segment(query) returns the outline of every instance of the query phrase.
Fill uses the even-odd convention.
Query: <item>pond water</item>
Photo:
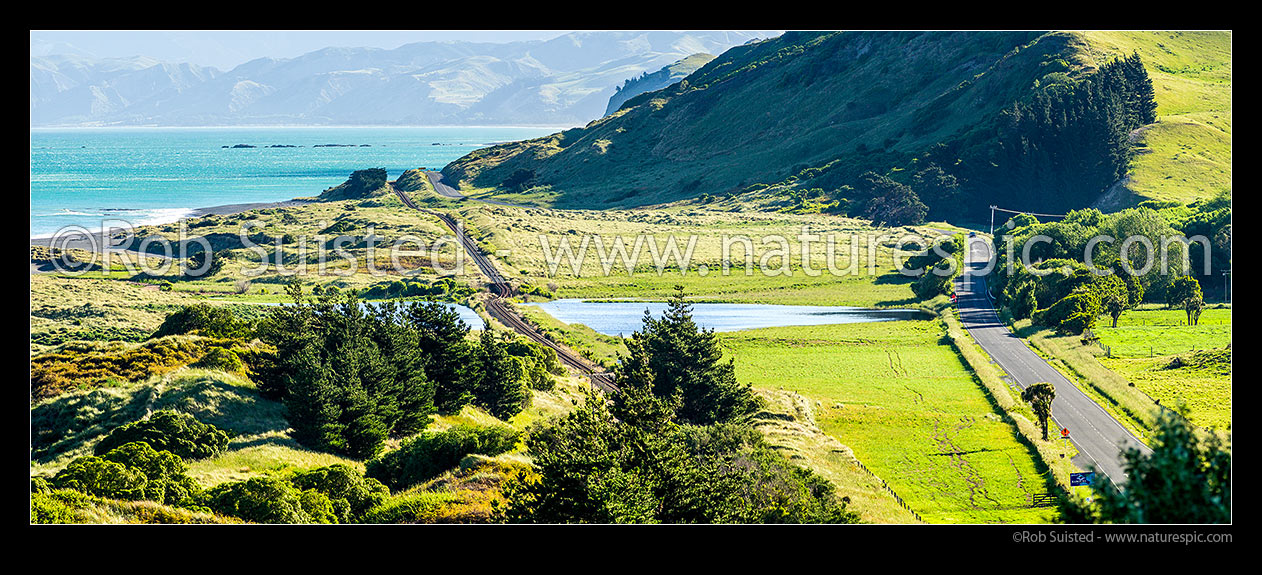
[[[722,332],[771,327],[819,325],[907,320],[924,318],[923,313],[912,309],[875,309],[845,306],[816,306],[716,303],[692,303],[694,321],[700,326]],[[668,305],[664,302],[613,302],[576,299],[561,299],[547,302],[521,304],[537,307],[566,324],[583,324],[602,334],[628,336],[642,327],[642,319],[646,308],[656,317],[660,317]]]

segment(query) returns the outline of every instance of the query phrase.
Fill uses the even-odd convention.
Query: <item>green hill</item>
[[[1102,208],[1124,207],[1145,200],[1172,201],[1186,203],[1231,189],[1231,32],[1088,32],[1083,34],[1094,59],[1102,61],[1120,54],[1139,53],[1153,82],[1157,104],[1158,120],[1137,134],[1138,153],[1132,164],[1128,180],[1099,201]]]
[[[383,195],[391,192],[387,184],[387,170],[377,168],[353,171],[347,181],[334,187],[327,189],[319,195],[318,199],[322,201],[334,201],[350,199],[360,199]]]
[[[931,206],[930,217],[945,216],[927,195],[925,180],[956,186],[939,199],[939,206],[982,208],[992,202],[1019,209],[1067,209],[1091,204],[1132,166],[1138,176],[1146,173],[1142,142],[1127,144],[1125,135],[1145,125],[1143,112],[1132,106],[1147,78],[1134,79],[1129,59],[1102,74],[1106,64],[1131,53],[1123,42],[1102,47],[1107,37],[1074,33],[1002,32],[835,32],[795,33],[731,49],[673,86],[632,98],[611,115],[581,127],[534,140],[504,144],[476,151],[444,167],[446,177],[468,188],[507,191],[558,207],[605,208],[656,204],[700,196],[742,193],[817,195],[853,206],[852,216],[883,187],[879,181],[862,177],[868,170],[914,189]],[[1144,70],[1166,65],[1141,51]],[[1157,93],[1173,111],[1175,88]],[[1164,117],[1151,131],[1153,140],[1164,133]]]

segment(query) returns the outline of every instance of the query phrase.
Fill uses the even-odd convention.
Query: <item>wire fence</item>
[[[915,511],[890,487],[886,481],[878,476],[869,469],[860,461],[856,459],[855,464],[862,470],[872,477],[880,482],[884,490],[888,492],[901,507],[922,523],[926,523],[922,517]]]
[[[1184,353],[1194,353],[1221,349],[1210,346],[1199,346],[1194,345],[1186,347],[1175,347],[1168,345],[1164,345],[1159,348],[1155,346],[1147,346],[1147,358],[1153,358],[1159,356],[1165,356],[1178,355]],[[1097,339],[1094,343],[1104,352],[1105,357],[1112,358],[1116,357],[1124,359],[1130,358],[1131,359],[1144,357],[1142,350],[1137,353],[1133,351],[1115,356],[1113,351],[1113,347],[1102,342]],[[1126,346],[1132,348],[1135,346]]]

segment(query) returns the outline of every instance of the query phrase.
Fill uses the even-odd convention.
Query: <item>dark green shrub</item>
[[[197,459],[214,456],[222,452],[230,441],[227,433],[212,425],[199,422],[192,415],[166,410],[154,412],[148,419],[126,424],[117,428],[98,444],[94,451],[97,455],[101,455],[127,443],[141,441],[147,443],[156,450],[168,451],[182,458]]]
[[[79,522],[77,511],[87,506],[90,501],[90,496],[78,491],[64,489],[55,491],[35,492],[31,496],[30,519],[31,524],[66,524]]]
[[[354,171],[344,183],[326,190],[318,196],[321,201],[334,201],[350,199],[360,199],[388,193],[386,189],[387,173],[385,169],[376,168]]]
[[[956,234],[947,241],[939,240],[924,250],[908,258],[903,268],[910,271],[921,271],[922,273],[912,285],[912,291],[920,299],[930,299],[938,295],[953,293],[953,279],[962,272],[963,264],[964,238],[962,234]],[[943,257],[944,252],[947,256]]]
[[[224,266],[225,256],[216,254],[208,251],[199,251],[189,256],[185,270],[185,276],[191,278],[200,278],[209,277],[219,273]],[[209,257],[209,263],[206,262]]]
[[[459,499],[455,495],[445,492],[417,491],[398,495],[373,508],[364,515],[363,523],[378,524],[430,523],[445,505]]]
[[[150,338],[155,339],[163,336],[196,333],[204,336],[220,338],[247,339],[250,335],[251,327],[247,322],[242,321],[228,308],[199,303],[185,307],[168,315],[163,322]]]
[[[88,456],[75,459],[53,478],[52,485],[60,489],[72,489],[105,498],[128,500],[148,500],[174,505],[190,504],[200,491],[194,480],[186,475],[187,469],[181,457],[166,451],[156,451],[149,444],[142,442],[130,442],[109,451],[100,457]]]
[[[200,360],[191,366],[194,367],[224,371],[229,373],[244,374],[247,372],[246,366],[238,355],[232,350],[216,346],[211,348]]]
[[[218,513],[258,523],[300,524],[305,523],[337,523],[334,506],[327,496],[315,490],[300,490],[288,481],[277,477],[265,476],[242,481],[222,484],[207,491],[201,500],[206,506]]]
[[[496,455],[512,450],[520,438],[520,432],[505,426],[491,426],[485,427],[461,424],[441,432],[427,432],[403,443],[400,448],[377,457],[367,463],[367,476],[378,480],[395,490],[404,489],[433,478],[458,465],[463,458],[471,454]]]
[[[351,523],[360,521],[368,510],[384,503],[390,496],[389,490],[378,480],[365,476],[349,466],[341,464],[333,465],[296,473],[289,480],[299,489],[316,491],[328,497],[334,508],[340,523]]]
[[[33,493],[49,493],[52,489],[51,485],[47,479],[43,477],[31,477],[30,492]]]
[[[565,372],[558,359],[555,350],[549,347],[532,342],[524,338],[517,338],[503,344],[506,352],[511,356],[524,359],[526,372],[531,388],[539,390],[550,390],[555,387],[555,380],[552,375],[563,375]]]
[[[1047,309],[1038,311],[1033,317],[1034,323],[1045,326],[1054,328],[1059,332],[1065,334],[1080,334],[1094,326],[1096,319],[1102,312],[1102,305],[1098,297],[1088,290],[1080,290],[1072,293],[1058,301]]]
[[[144,498],[144,491],[147,481],[143,473],[129,468],[125,465],[90,456],[77,458],[60,471],[52,480],[52,484],[59,489],[70,489],[92,495],[127,500],[138,500]]]

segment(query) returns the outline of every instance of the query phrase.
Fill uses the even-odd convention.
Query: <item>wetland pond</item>
[[[769,327],[802,326],[923,319],[929,317],[918,309],[878,309],[844,306],[816,306],[726,303],[692,303],[694,321],[702,328],[711,328],[718,332],[726,332]],[[622,301],[595,301],[579,299],[561,299],[547,302],[519,304],[538,308],[564,323],[585,325],[602,334],[617,336],[627,336],[643,327],[642,319],[646,309],[655,317],[660,317],[668,305],[664,302]]]

